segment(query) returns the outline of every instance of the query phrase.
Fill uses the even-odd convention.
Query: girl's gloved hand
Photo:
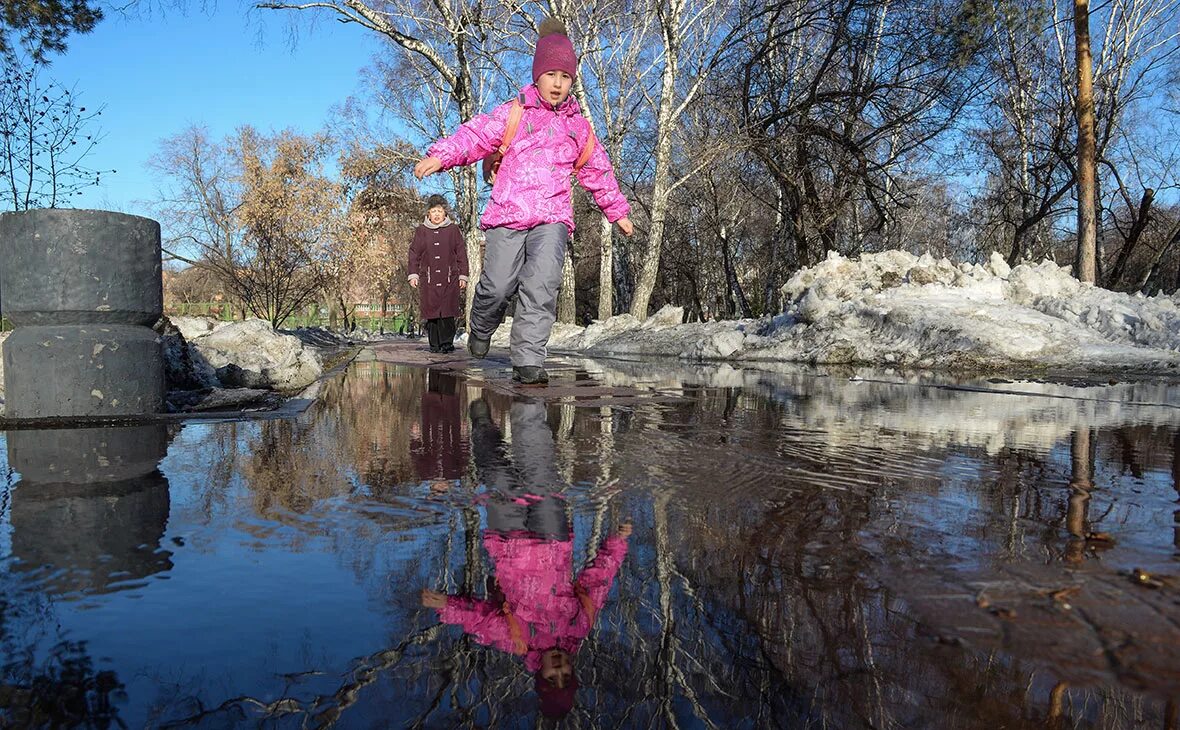
[[[421,592],[421,602],[424,607],[439,609],[446,607],[446,595],[429,589],[423,589]]]
[[[442,168],[442,163],[437,157],[425,157],[416,164],[414,170],[414,174],[418,179],[422,179],[432,174],[439,172]]]

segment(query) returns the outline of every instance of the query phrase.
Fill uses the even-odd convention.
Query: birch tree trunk
[[[462,219],[460,225],[466,245],[469,265],[469,283],[465,290],[465,321],[469,322],[470,313],[473,303],[476,286],[482,272],[483,254],[482,247],[483,233],[478,226],[479,207],[477,188],[478,183],[475,166],[465,166],[456,170],[458,196],[457,205]]]
[[[572,236],[566,248],[562,272],[562,282],[558,300],[557,322],[569,324],[576,324],[576,282],[572,256],[573,239]]]
[[[663,69],[657,119],[657,136],[651,212],[651,226],[641,272],[631,304],[630,313],[639,320],[646,320],[658,273],[666,217],[668,212],[672,182],[671,176],[672,146],[671,126],[674,122],[675,89],[678,73],[676,28],[683,2],[671,0],[661,14],[661,35],[664,41],[665,64]]]
[[[416,74],[427,88],[436,88],[445,95],[426,116],[429,120],[411,120],[419,131],[438,138],[447,132],[447,98],[458,109],[460,123],[468,121],[477,113],[477,76],[481,73],[480,62],[479,32],[495,25],[495,19],[471,12],[471,8],[437,0],[428,4],[419,4],[410,0],[398,0],[389,4],[366,3],[361,0],[317,0],[310,2],[288,2],[281,0],[269,0],[256,3],[258,9],[331,12],[343,23],[354,23],[383,36],[406,53]],[[456,196],[456,208],[467,247],[471,286],[467,287],[465,309],[469,313],[482,265],[480,246],[478,182],[475,166],[464,166],[451,172]],[[425,129],[430,124],[436,125],[436,129]]]
[[[710,75],[732,41],[732,33],[719,37],[727,20],[727,7],[716,0],[705,0],[689,7],[688,0],[659,0],[655,5],[662,45],[662,65],[659,99],[657,105],[654,177],[652,181],[651,226],[641,271],[629,312],[638,319],[646,319],[658,275],[666,222],[674,190],[701,170],[721,153],[718,149],[698,150],[691,169],[673,179],[673,135],[685,110],[696,101]],[[690,60],[688,88],[678,94],[677,86],[682,80],[682,65]]]
[[[1076,276],[1084,283],[1094,283],[1096,279],[1096,145],[1093,86],[1093,75],[1089,25],[1089,0],[1074,0],[1075,49],[1077,65],[1078,89],[1076,104],[1076,113],[1078,126],[1078,194]]]
[[[604,216],[600,223],[600,255],[599,292],[597,314],[599,320],[606,320],[613,315],[613,272],[614,268],[613,253],[613,226]]]

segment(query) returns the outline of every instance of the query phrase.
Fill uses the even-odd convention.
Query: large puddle
[[[1098,388],[1039,386],[1042,396],[1016,394],[1033,386],[997,383],[959,389],[794,370],[778,372],[586,363],[572,377],[656,386],[665,397],[604,406],[517,398],[454,373],[359,361],[325,386],[322,399],[297,419],[6,434],[0,460],[0,726],[187,727],[533,727],[552,714],[574,727],[1009,728],[1176,728],[1180,677],[1180,387],[1146,383]]]

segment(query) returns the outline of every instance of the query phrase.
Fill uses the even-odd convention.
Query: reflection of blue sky
[[[171,484],[172,508],[162,547],[172,552],[172,570],[151,577],[127,591],[86,597],[82,602],[56,601],[52,612],[57,629],[40,647],[43,652],[60,638],[85,639],[100,668],[114,669],[138,701],[121,716],[134,728],[152,724],[143,701],[175,701],[192,696],[237,695],[247,687],[263,696],[281,694],[286,683],[275,671],[345,673],[352,659],[382,645],[390,634],[390,606],[354,573],[332,536],[253,519],[249,511],[249,490],[237,479],[227,492],[228,500],[210,522],[196,502],[209,473],[202,467],[177,468],[169,457],[160,465]],[[185,430],[169,452],[215,460],[218,452],[200,441],[217,427],[200,426]],[[183,702],[172,711],[185,711]]]
[[[995,541],[999,536],[988,533],[987,528],[992,520],[983,492],[995,476],[995,467],[967,454],[948,453],[938,471],[941,480],[935,493],[929,494],[919,491],[898,490],[891,501],[892,513],[881,516],[882,520],[899,523],[907,530],[916,529],[932,541],[924,545],[924,552],[942,564],[970,570],[982,568],[995,559]]]
[[[8,460],[6,441],[2,432],[0,432],[0,566],[3,566],[6,557],[10,555],[12,550],[11,499],[11,489],[17,478],[16,474],[11,472]]]

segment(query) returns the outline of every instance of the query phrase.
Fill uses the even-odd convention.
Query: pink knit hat
[[[533,77],[534,83],[544,74],[550,71],[563,71],[576,79],[577,60],[572,43],[568,37],[565,25],[560,21],[553,18],[545,18],[539,29],[539,37],[533,63]]]

